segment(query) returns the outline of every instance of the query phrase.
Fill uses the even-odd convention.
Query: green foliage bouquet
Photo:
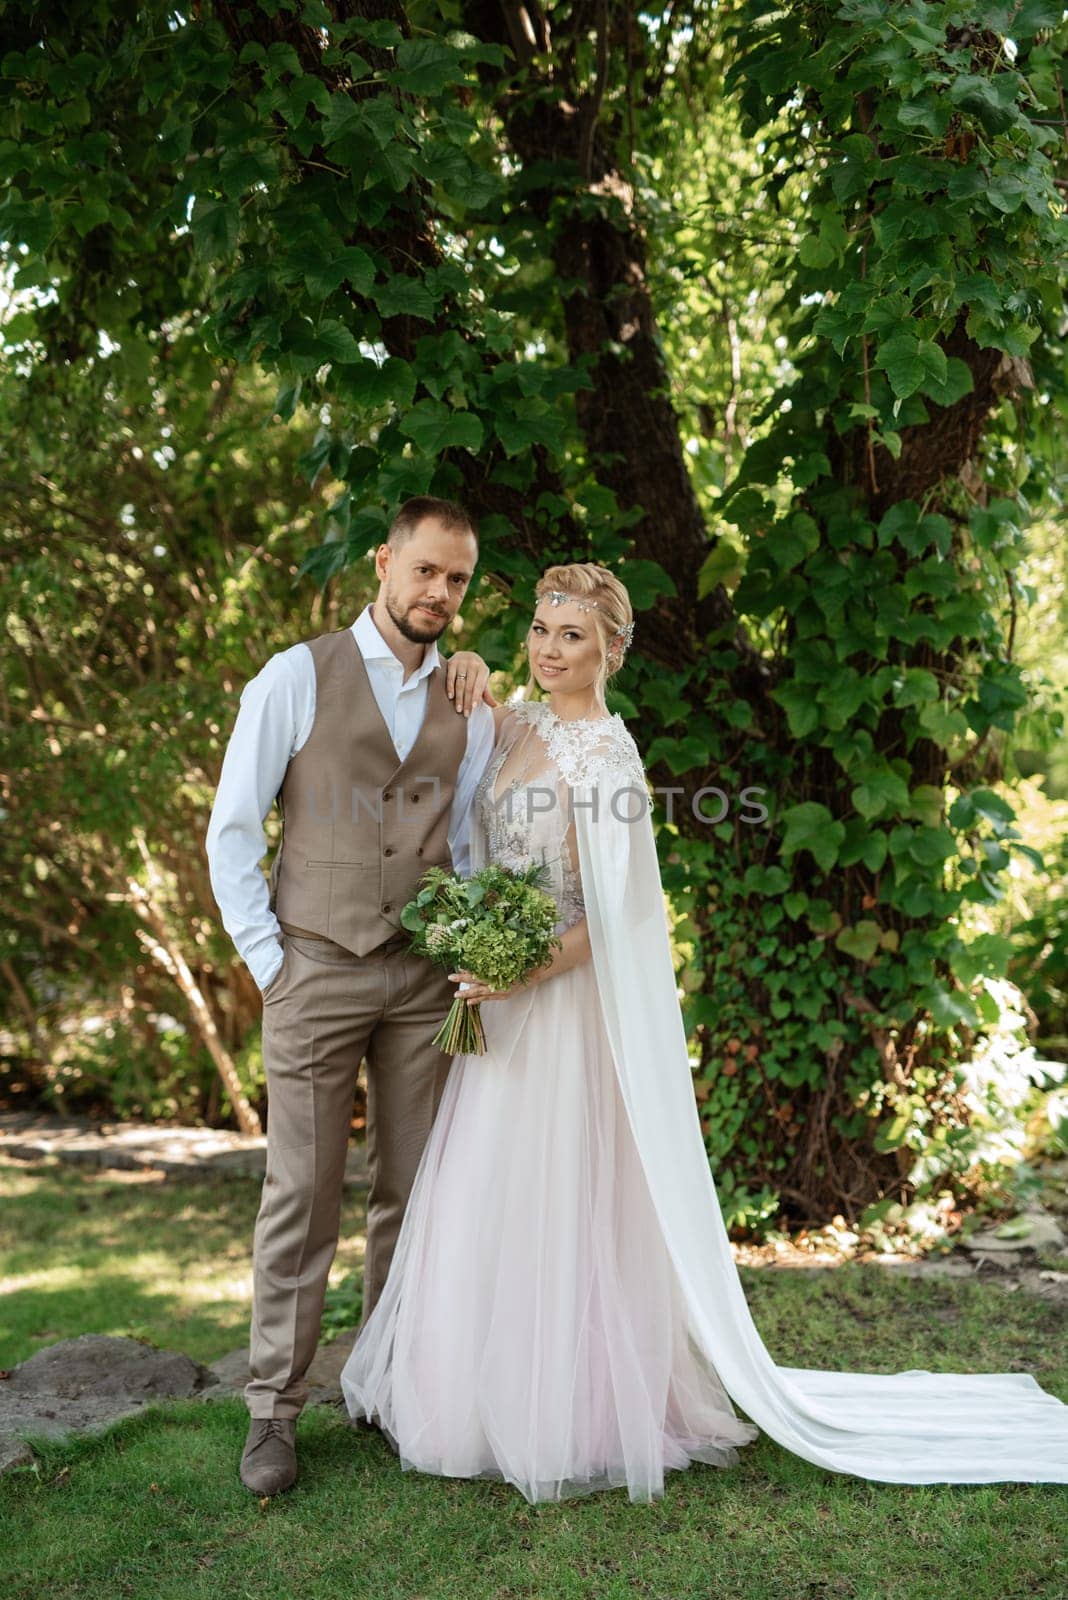
[[[430,868],[422,878],[417,896],[402,909],[401,924],[412,936],[412,950],[452,969],[461,966],[495,989],[507,989],[549,960],[553,947],[563,947],[553,931],[559,912],[555,901],[545,889],[546,865],[535,863],[517,870],[492,863],[466,880],[440,867]],[[460,992],[434,1042],[446,1053],[484,1054],[486,1046],[479,1005],[468,1005]]]

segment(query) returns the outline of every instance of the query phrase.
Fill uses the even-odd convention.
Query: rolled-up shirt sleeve
[[[492,708],[484,701],[480,701],[472,710],[468,723],[467,747],[458,771],[451,810],[448,841],[454,872],[464,878],[470,876],[470,817],[476,789],[494,749],[495,723]]]
[[[225,927],[262,993],[283,961],[278,920],[270,907],[270,888],[260,865],[268,847],[264,823],[281,787],[303,718],[296,672],[286,651],[272,657],[242,691],[236,720],[224,757],[205,841],[212,889]]]

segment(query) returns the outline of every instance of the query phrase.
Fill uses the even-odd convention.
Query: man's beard
[[[443,615],[440,619],[440,626],[434,628],[432,623],[423,623],[417,609],[413,608],[421,619],[417,621],[398,612],[392,603],[390,597],[386,594],[385,601],[387,612],[400,633],[412,642],[424,644],[434,642],[441,636],[448,624],[448,618]]]

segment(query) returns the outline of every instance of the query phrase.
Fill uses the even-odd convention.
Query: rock
[[[934,1260],[906,1261],[896,1260],[888,1264],[893,1268],[894,1274],[911,1278],[970,1278],[975,1275],[975,1264],[969,1261],[953,1260]],[[880,1258],[873,1258],[873,1264],[886,1265],[885,1261]]]
[[[240,1397],[249,1378],[247,1344],[206,1367],[180,1352],[163,1350],[134,1339],[101,1335],[85,1335],[48,1346],[12,1369],[9,1378],[0,1381],[0,1473],[34,1461],[34,1454],[23,1435],[40,1435],[61,1441],[78,1432],[97,1432],[153,1402],[187,1398],[214,1400]],[[310,1389],[307,1404],[345,1405],[338,1377],[356,1339],[355,1329],[320,1347],[307,1373]]]
[[[90,1118],[19,1112],[0,1114],[0,1156],[29,1163],[54,1158],[91,1168],[157,1171],[182,1177],[197,1177],[217,1174],[262,1177],[266,1162],[266,1136],[245,1136],[234,1131],[128,1122],[94,1122]],[[351,1144],[346,1157],[345,1185],[360,1188],[368,1187],[366,1143]]]
[[[349,1330],[318,1349],[307,1372],[310,1389],[306,1405],[328,1404],[342,1407],[344,1401],[339,1382],[340,1372],[355,1342],[357,1330]],[[248,1344],[211,1363],[209,1370],[216,1380],[214,1385],[203,1390],[199,1398],[208,1401],[240,1397],[249,1378],[248,1361]]]
[[[1056,1219],[1045,1210],[1033,1209],[1024,1212],[995,1227],[986,1229],[971,1235],[964,1243],[964,1247],[974,1254],[1026,1251],[1043,1252],[1047,1251],[1058,1252],[1065,1250],[1068,1241]]]
[[[6,1439],[0,1436],[0,1475],[17,1467],[32,1464],[36,1457],[30,1446],[23,1441],[16,1439]]]
[[[216,1381],[202,1392],[200,1398],[207,1401],[231,1398],[240,1395],[249,1379],[249,1351],[247,1342],[242,1347],[211,1363],[209,1369]]]
[[[8,1455],[29,1433],[62,1440],[77,1432],[95,1432],[155,1401],[194,1397],[215,1381],[211,1370],[178,1351],[166,1351],[130,1338],[89,1334],[50,1345],[13,1368],[8,1378],[0,1382],[0,1469],[21,1463]]]
[[[329,1404],[344,1407],[344,1399],[340,1385],[340,1373],[357,1338],[357,1330],[350,1330],[319,1348],[308,1372],[308,1378],[312,1386],[307,1404]]]
[[[1007,1272],[1017,1269],[1021,1264],[1023,1258],[1020,1250],[1005,1250],[989,1251],[981,1250],[975,1252],[975,1270],[985,1267]]]

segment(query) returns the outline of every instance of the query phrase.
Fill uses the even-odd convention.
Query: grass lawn
[[[293,1491],[261,1505],[240,1484],[236,1470],[247,1425],[244,1404],[236,1401],[157,1406],[99,1436],[38,1448],[38,1464],[0,1477],[0,1592],[9,1600],[136,1599],[140,1600],[353,1600],[578,1600],[735,1600],[1061,1600],[1068,1592],[1068,1495],[1055,1485],[904,1486],[875,1484],[821,1471],[762,1436],[729,1472],[701,1465],[668,1476],[663,1500],[634,1506],[622,1491],[532,1508],[510,1486],[403,1474],[383,1439],[349,1429],[344,1414],[326,1406],[305,1410],[298,1427],[301,1476]],[[248,1334],[251,1235],[259,1183],[232,1179],[193,1183],[51,1165],[0,1164],[0,1366],[8,1367],[49,1343],[89,1331],[139,1335],[207,1361],[243,1344]],[[988,1280],[896,1280],[891,1270],[849,1264],[830,1272],[743,1270],[745,1288],[765,1343],[782,1364],[872,1370],[1025,1370],[1068,1401],[1068,1362],[1062,1309]],[[339,1282],[360,1259],[362,1195],[350,1194],[331,1282]]]

